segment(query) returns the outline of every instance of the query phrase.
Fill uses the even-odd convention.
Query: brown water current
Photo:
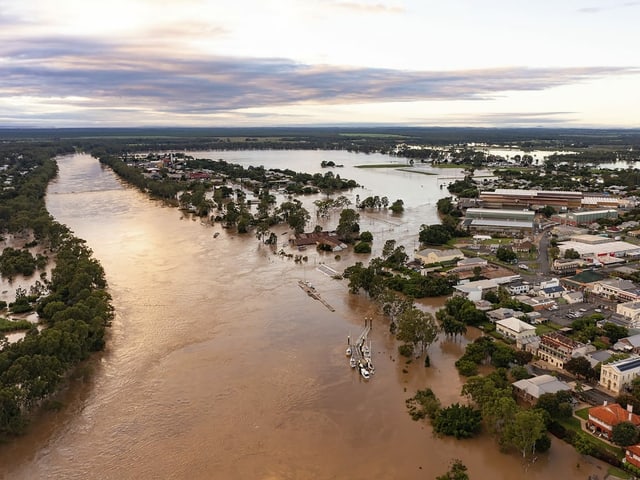
[[[92,380],[72,388],[63,396],[64,409],[37,417],[26,435],[0,448],[0,476],[9,479],[342,479],[432,479],[446,471],[452,458],[459,458],[468,466],[471,479],[586,479],[590,473],[606,474],[604,467],[581,456],[570,447],[555,440],[550,451],[526,467],[517,455],[501,453],[488,435],[466,441],[434,437],[428,423],[411,421],[404,403],[418,389],[430,386],[445,405],[459,400],[462,381],[453,365],[474,333],[457,342],[442,341],[430,346],[431,369],[417,363],[406,366],[384,321],[364,296],[349,295],[346,281],[333,280],[316,269],[322,261],[339,271],[356,261],[353,254],[343,254],[341,259],[307,250],[308,262],[301,264],[275,254],[252,235],[241,236],[184,216],[176,209],[166,207],[121,184],[113,173],[85,154],[60,158],[60,173],[47,192],[47,207],[54,217],[87,241],[106,271],[116,313],[106,351],[95,361]],[[435,222],[435,202],[442,194],[433,176],[378,171],[362,173],[371,176],[367,184],[376,191],[376,181],[399,192],[389,200],[414,196],[425,201],[408,201],[406,215],[394,218],[387,214],[363,215],[362,230],[372,230],[378,250],[387,238],[400,238],[411,253],[420,224]],[[376,374],[367,382],[349,368],[345,350],[347,336],[358,337],[366,316],[373,316],[372,345]],[[335,312],[309,297],[298,286],[298,280],[310,280]],[[363,157],[341,152],[340,161],[361,162]],[[423,301],[425,308],[436,309],[445,299]],[[355,170],[343,176],[359,180]]]

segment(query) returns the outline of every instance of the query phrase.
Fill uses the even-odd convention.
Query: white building
[[[632,281],[615,278],[611,278],[592,283],[592,290],[594,294],[609,298],[613,298],[627,302],[640,300],[640,291],[636,285]]]
[[[496,331],[501,334],[506,338],[514,340],[518,343],[530,337],[536,336],[536,328],[532,325],[529,324],[514,317],[510,317],[496,322]]]
[[[494,290],[497,290],[498,286],[511,282],[520,278],[519,274],[514,276],[500,277],[491,279],[487,279],[475,281],[462,280],[458,285],[454,286],[455,294],[464,296],[472,301],[476,301],[481,300],[483,292]]]
[[[547,374],[517,381],[512,384],[517,395],[527,402],[534,403],[538,400],[540,396],[546,393],[556,393],[560,391],[570,391],[571,387],[566,383],[559,380],[553,376]]]
[[[562,298],[566,300],[568,304],[580,303],[584,301],[584,297],[583,292],[579,291],[573,291],[569,292],[565,291],[562,296]]]
[[[428,248],[420,251],[415,254],[415,258],[426,265],[457,260],[464,259],[464,254],[458,249],[449,249],[443,250]]]
[[[617,395],[623,390],[624,386],[628,384],[640,374],[640,356],[636,356],[616,362],[602,365],[601,370],[601,374],[599,384],[603,387]]]
[[[631,328],[640,328],[640,301],[632,301],[630,302],[622,303],[617,305],[616,309],[616,313],[623,316],[629,320],[629,324]]]

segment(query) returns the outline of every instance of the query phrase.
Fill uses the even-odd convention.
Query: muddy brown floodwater
[[[305,264],[275,255],[251,235],[239,236],[182,216],[178,210],[166,207],[121,184],[114,175],[85,154],[60,158],[60,177],[51,184],[47,196],[47,209],[87,242],[105,268],[116,312],[108,347],[95,364],[92,381],[72,388],[64,397],[65,409],[37,418],[26,435],[0,448],[0,474],[7,479],[311,479],[432,479],[446,471],[451,458],[460,458],[468,467],[472,479],[586,479],[591,472],[604,476],[603,467],[576,454],[572,448],[554,440],[551,451],[526,469],[517,455],[502,454],[489,436],[466,441],[435,438],[428,424],[411,421],[404,401],[418,389],[430,386],[445,405],[457,401],[462,383],[453,365],[469,338],[454,343],[444,341],[431,346],[432,368],[408,365],[396,356],[396,344],[366,298],[347,294],[346,282],[333,280],[315,268],[322,262],[340,271],[355,260],[349,253],[339,259],[311,251]],[[385,237],[416,235],[414,225],[435,218],[433,203],[441,194],[433,177],[423,176],[418,185],[430,180],[431,207],[416,220],[409,217],[421,205],[409,202],[407,218],[364,217],[363,222],[381,244]],[[345,353],[346,335],[358,336],[367,315],[373,315],[372,343],[377,373],[367,382],[349,368]],[[297,286],[300,279],[311,281],[335,312],[309,297]],[[426,308],[437,308],[445,299],[424,302]],[[394,175],[395,189],[408,188]],[[385,172],[377,172],[385,185]]]

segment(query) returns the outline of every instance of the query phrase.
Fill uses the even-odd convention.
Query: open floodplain
[[[407,412],[404,401],[418,390],[430,386],[444,405],[459,401],[463,381],[453,365],[467,343],[479,334],[472,329],[458,342],[439,340],[430,347],[431,367],[427,369],[418,362],[408,365],[397,353],[397,343],[373,305],[364,295],[349,295],[346,280],[334,280],[317,268],[324,264],[339,272],[358,260],[368,263],[369,255],[322,253],[306,249],[307,262],[297,263],[257,241],[253,234],[239,235],[183,214],[121,183],[112,172],[87,155],[79,154],[59,158],[60,173],[47,192],[47,207],[53,216],[86,240],[105,269],[116,313],[106,351],[93,361],[91,380],[68,390],[61,399],[66,406],[58,412],[42,414],[27,434],[0,448],[0,476],[9,479],[135,479],[161,478],[222,479],[430,479],[445,472],[451,459],[461,458],[473,479],[585,479],[591,474],[606,475],[606,469],[554,438],[551,450],[526,467],[516,454],[503,454],[489,435],[463,441],[435,437],[427,422],[413,422]],[[387,239],[396,239],[411,254],[417,246],[419,226],[438,222],[435,203],[447,193],[439,177],[459,174],[451,169],[419,173],[390,169],[357,169],[356,165],[389,163],[389,157],[333,151],[258,151],[250,152],[200,152],[192,155],[237,163],[310,172],[322,171],[319,163],[326,159],[345,166],[333,171],[364,186],[346,194],[350,199],[375,195],[404,200],[405,212],[397,217],[389,213],[361,214],[360,229],[373,232],[375,257]],[[370,338],[377,372],[368,382],[349,367],[345,352],[347,336],[358,336],[367,317],[373,318]],[[335,312],[308,296],[297,284],[308,280]],[[300,253],[287,245],[288,230],[284,227],[276,231],[286,253]],[[445,302],[444,297],[420,302],[433,312]],[[315,225],[312,201],[322,196],[304,198]],[[320,223],[327,228],[336,227],[337,215]]]

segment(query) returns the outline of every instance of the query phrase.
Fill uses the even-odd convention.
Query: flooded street
[[[95,363],[92,379],[67,393],[63,410],[43,415],[24,436],[0,448],[0,476],[9,479],[253,479],[432,479],[446,471],[451,458],[459,458],[468,466],[471,479],[586,479],[589,473],[607,473],[555,439],[551,450],[525,471],[519,456],[502,454],[490,436],[464,441],[434,438],[428,424],[411,421],[404,402],[419,389],[431,387],[444,405],[457,401],[462,384],[453,363],[463,351],[466,340],[436,343],[430,348],[431,368],[404,364],[383,320],[364,296],[348,295],[346,280],[335,281],[315,268],[323,262],[340,272],[357,258],[367,263],[369,256],[322,254],[308,250],[309,261],[301,264],[274,254],[251,234],[242,236],[184,217],[181,212],[148,199],[137,190],[122,185],[112,172],[87,155],[75,155],[59,159],[60,174],[47,191],[47,207],[53,216],[87,241],[105,270],[116,313],[107,349]],[[376,255],[387,238],[396,238],[412,253],[420,224],[436,222],[435,202],[447,192],[439,188],[437,176],[377,169],[354,169],[353,164],[389,162],[388,158],[336,152],[284,152],[274,163],[295,155],[301,160],[287,165],[293,170],[314,171],[322,158],[346,164],[337,172],[366,186],[348,196],[384,195],[405,200],[406,214],[395,218],[389,214],[361,215],[361,229],[373,232]],[[372,345],[376,374],[367,382],[350,369],[345,354],[346,338],[360,334],[366,316],[373,316]],[[251,157],[246,161],[273,167],[267,159],[278,152],[210,152],[211,158]],[[298,280],[309,280],[335,312],[309,297],[298,286]],[[422,301],[429,308],[437,309],[445,299]],[[278,230],[279,238],[286,239],[284,228]]]

